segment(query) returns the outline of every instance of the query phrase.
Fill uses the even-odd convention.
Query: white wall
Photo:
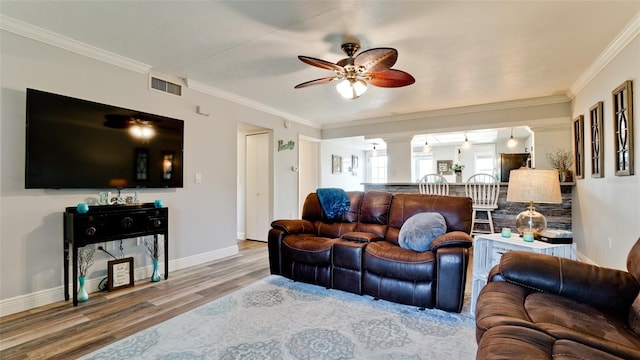
[[[365,164],[366,160],[364,151],[359,150],[347,147],[328,141],[322,141],[320,144],[320,169],[321,178],[319,187],[328,188],[334,187],[343,189],[346,191],[363,191],[364,187],[362,184],[365,178]],[[342,156],[343,162],[343,169],[341,174],[332,174],[332,155]],[[352,155],[358,156],[359,167],[356,176],[348,171],[351,161]]]
[[[66,207],[96,196],[99,190],[24,190],[25,110],[25,88],[32,88],[185,120],[184,188],[139,190],[141,201],[146,202],[161,198],[170,211],[170,269],[177,269],[236,253],[237,184],[237,123],[247,122],[273,130],[274,140],[297,140],[299,133],[319,138],[319,131],[293,122],[287,130],[281,118],[196,91],[185,88],[183,98],[148,90],[148,76],[6,32],[2,30],[0,58],[1,73],[0,156],[0,312],[4,314],[63,299],[62,213]],[[272,196],[274,218],[297,213],[297,174],[289,169],[297,160],[297,151],[274,151],[271,176],[274,184]],[[98,253],[88,276],[94,287],[106,272],[106,256]],[[135,256],[136,267],[148,265],[148,260],[134,241],[126,241],[126,250]],[[210,109],[211,115],[207,117],[196,114],[197,104]],[[202,184],[194,184],[194,173],[202,173]],[[149,276],[143,270],[138,276]]]
[[[318,187],[320,179],[320,170],[319,161],[320,155],[319,151],[320,145],[319,141],[301,138],[299,141],[299,155],[300,159],[299,166],[299,201],[298,214],[293,218],[298,218],[301,216],[302,210],[306,196],[310,193],[315,192]]]
[[[640,60],[640,36],[636,36],[634,40],[622,51],[579,92],[573,101],[573,118],[581,115],[585,115],[585,130],[590,125],[589,108],[600,101],[604,101],[604,178],[590,178],[591,167],[589,162],[585,162],[585,178],[576,182],[573,205],[573,225],[574,237],[581,252],[600,265],[622,269],[626,269],[626,256],[631,247],[640,236],[640,219],[638,213],[640,201],[640,125]],[[626,80],[633,80],[633,96],[635,131],[634,137],[635,151],[635,175],[620,177],[614,175],[614,142],[612,104],[612,91]],[[589,131],[585,131],[585,144],[590,144],[591,138]],[[591,154],[589,146],[585,146],[585,159],[590,159]],[[609,246],[609,237],[612,243],[611,250]]]

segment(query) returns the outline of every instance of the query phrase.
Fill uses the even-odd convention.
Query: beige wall
[[[574,193],[573,209],[574,237],[581,252],[595,262],[604,266],[626,269],[626,256],[631,247],[640,236],[640,219],[638,213],[640,201],[640,47],[640,36],[636,36],[634,40],[627,46],[582,89],[577,94],[573,103],[573,117],[585,115],[585,130],[590,123],[588,110],[599,101],[604,101],[604,149],[605,161],[603,178],[590,178],[591,167],[588,161],[585,162],[585,178],[577,181]],[[635,150],[635,175],[620,177],[614,175],[614,142],[612,104],[611,92],[626,80],[632,80],[634,89],[633,101],[634,105],[635,134],[634,138]],[[585,133],[585,143],[590,145],[591,137],[588,130]],[[591,155],[590,148],[585,146],[585,159],[589,159]]]
[[[272,131],[274,140],[297,141],[299,134],[315,137],[321,136],[319,130],[293,122],[286,128],[282,118],[185,87],[184,96],[179,97],[148,90],[148,74],[126,69],[39,42],[2,30],[0,46],[1,85],[0,138],[0,315],[63,300],[62,279],[62,211],[90,197],[97,197],[98,190],[24,190],[25,112],[25,88],[32,88],[185,120],[184,189],[141,189],[140,200],[146,202],[161,198],[170,209],[169,240],[170,271],[237,253],[237,214],[244,213],[237,208],[238,168],[245,166],[238,163],[238,123],[248,123]],[[298,162],[297,146],[295,151],[275,152],[270,167],[273,187],[271,193],[273,218],[284,218],[297,213],[298,203],[297,189],[299,177],[290,168]],[[124,241],[126,252],[134,257],[137,277],[145,277],[150,263],[134,239]],[[89,273],[88,285],[94,288],[106,274],[106,255],[96,253],[95,262]],[[197,105],[210,109],[210,117],[196,114]],[[195,172],[202,174],[202,184],[193,182]]]

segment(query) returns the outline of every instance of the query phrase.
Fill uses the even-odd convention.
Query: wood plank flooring
[[[134,287],[113,292],[91,293],[89,301],[74,308],[71,301],[63,301],[0,318],[0,359],[72,359],[88,353],[237,290],[269,275],[267,244],[262,242],[241,240],[237,242],[241,251],[238,255],[186,269],[171,272],[168,280],[153,283],[142,280],[137,281]]]

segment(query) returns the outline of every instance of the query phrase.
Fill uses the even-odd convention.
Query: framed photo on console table
[[[130,287],[134,285],[134,276],[133,257],[128,257],[130,258],[126,258],[108,261],[108,290],[111,291],[123,288]]]

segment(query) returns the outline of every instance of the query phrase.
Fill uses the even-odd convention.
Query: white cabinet
[[[489,272],[494,266],[498,264],[502,255],[506,252],[515,250],[532,252],[562,257],[575,260],[577,252],[575,243],[569,244],[552,244],[540,241],[526,242],[519,236],[513,235],[509,238],[503,238],[500,233],[479,235],[474,238],[473,255],[472,282],[471,307],[471,314],[475,314],[475,309],[477,298],[481,289],[486,285]]]

